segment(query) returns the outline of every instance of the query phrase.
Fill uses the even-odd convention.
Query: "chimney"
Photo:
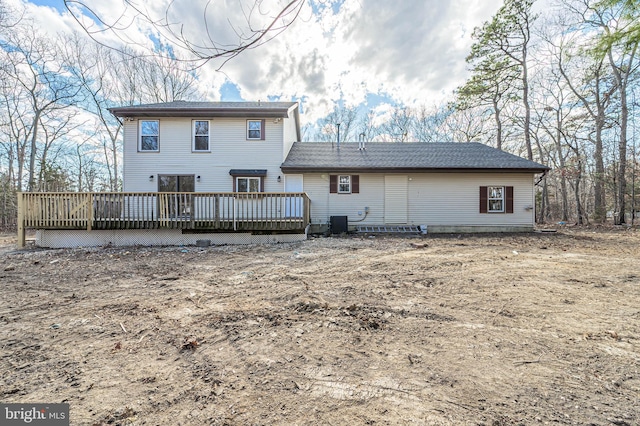
[[[359,142],[358,149],[361,150],[365,150],[365,134],[364,132],[359,135]]]

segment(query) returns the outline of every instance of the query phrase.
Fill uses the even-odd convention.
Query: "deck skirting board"
[[[66,248],[112,246],[118,247],[125,246],[163,246],[196,245],[198,240],[210,240],[212,245],[247,244],[260,244],[294,242],[306,240],[306,233],[284,234],[267,234],[257,235],[246,232],[226,233],[207,233],[187,234],[177,230],[157,229],[155,230],[94,230],[90,231],[78,230],[37,230],[35,243],[37,247],[50,248]]]

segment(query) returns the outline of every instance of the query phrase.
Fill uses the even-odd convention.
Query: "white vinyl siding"
[[[517,174],[513,173],[436,173],[432,174],[412,175],[409,187],[409,219],[415,224],[437,225],[450,226],[454,225],[487,226],[513,225],[532,226],[534,222],[534,211],[526,208],[534,206],[534,178],[532,174],[528,173]],[[514,214],[479,214],[479,186],[497,186],[514,186]]]
[[[370,223],[381,224],[383,220],[383,175],[369,174],[359,174],[359,193],[346,195],[337,193],[329,194],[329,173],[304,174],[304,190],[309,196],[311,200],[311,207],[312,223],[319,224],[327,224],[330,216],[348,216],[350,221],[362,219],[365,215],[365,207],[369,207],[370,211],[363,224]]]
[[[416,173],[406,175],[408,192],[407,205],[407,225],[466,226],[533,226],[534,222],[534,197],[534,176],[530,173]],[[304,175],[304,188],[311,200],[312,224],[326,224],[332,215],[346,215],[352,225],[364,217],[365,206],[370,208],[365,220],[357,224],[385,225],[384,200],[385,174],[360,174],[360,193],[346,197],[339,194],[329,194],[329,174],[309,173]],[[479,213],[479,186],[498,186],[514,186],[514,214],[491,215]]]
[[[286,118],[281,122],[279,124],[275,124],[270,127],[270,131],[277,131],[282,133],[281,137],[284,142],[282,153],[282,163],[286,159],[287,155],[293,144],[297,139],[298,135],[297,134],[296,120],[293,117],[295,113],[295,110],[290,110],[289,113],[292,118]]]
[[[233,177],[228,174],[231,169],[267,169],[267,174],[264,178],[264,191],[269,192],[282,191],[283,184],[277,182],[277,177],[283,174],[280,168],[283,156],[283,136],[282,123],[275,124],[270,120],[266,120],[266,140],[259,142],[246,140],[246,119],[238,118],[210,118],[210,152],[192,152],[192,118],[159,118],[160,140],[160,151],[151,156],[146,153],[137,152],[138,120],[124,122],[124,136],[123,171],[124,191],[133,192],[157,192],[157,174],[190,174],[201,177],[200,181],[196,181],[196,192],[231,192],[233,185]],[[154,180],[148,179],[153,174]]]

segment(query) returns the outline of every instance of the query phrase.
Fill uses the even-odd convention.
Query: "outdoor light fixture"
[[[278,176],[277,178],[277,182],[280,183],[282,179],[281,180],[281,176]]]
[[[199,183],[201,181],[201,177],[199,174],[196,178]]]
[[[150,175],[149,177],[149,181],[153,181],[154,177],[154,175]]]

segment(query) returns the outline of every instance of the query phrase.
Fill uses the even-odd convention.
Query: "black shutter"
[[[482,213],[487,213],[488,211],[488,187],[484,186],[480,186],[479,207],[479,212]]]
[[[359,193],[359,175],[352,175],[351,178],[351,192],[354,193]]]
[[[267,120],[263,119],[261,121],[261,140],[265,140],[266,127],[266,121]]]
[[[330,187],[330,193],[337,193],[338,191],[338,176],[336,175],[330,175],[329,183]]]
[[[514,211],[514,187],[512,186],[507,186],[506,188],[505,186],[505,191],[506,195],[505,196],[506,200],[505,212],[508,213],[513,213]]]

